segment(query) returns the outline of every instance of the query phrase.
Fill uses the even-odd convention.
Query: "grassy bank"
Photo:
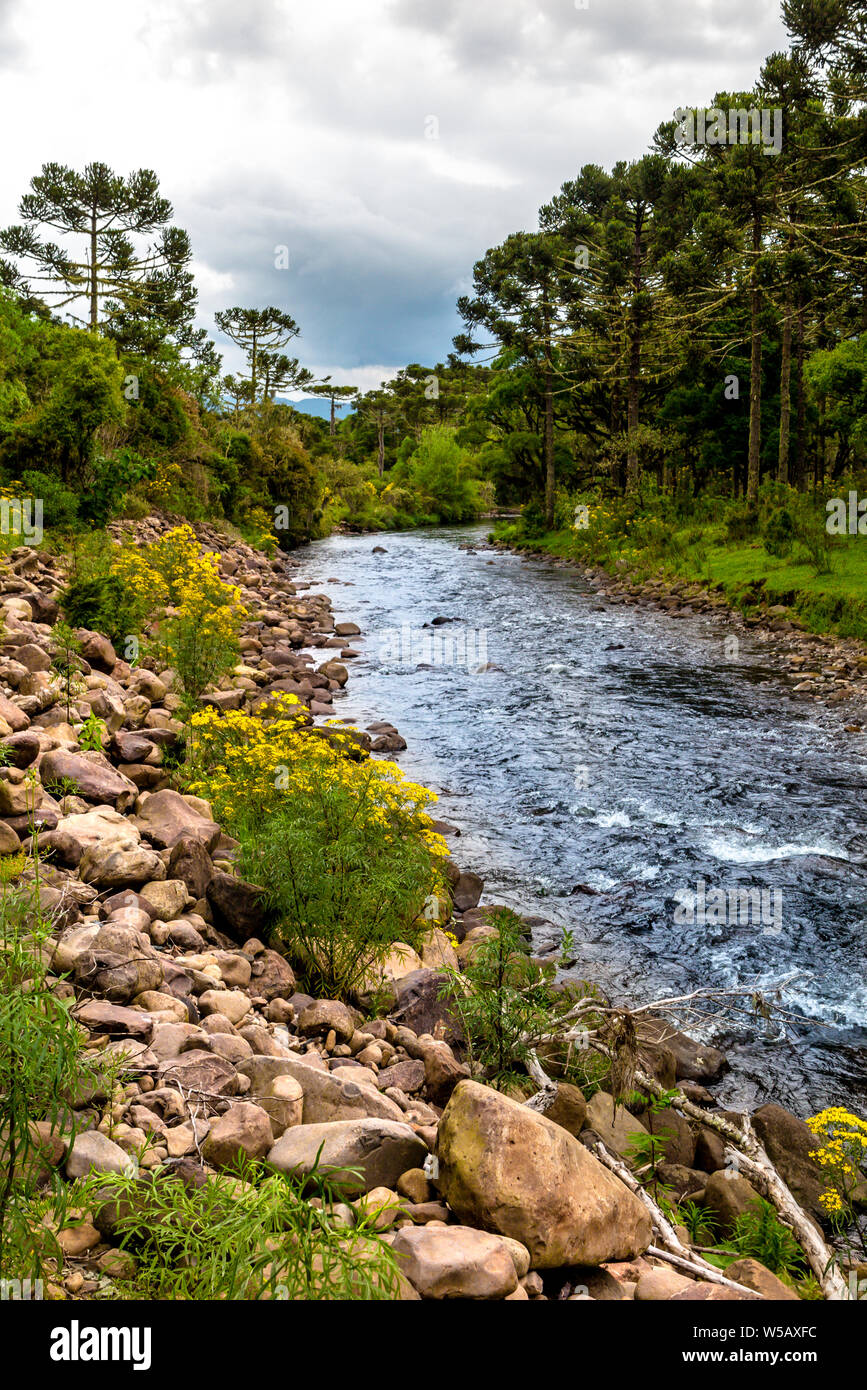
[[[558,506],[558,522],[566,513],[572,520],[581,506],[587,509],[578,516],[583,525],[559,525],[555,530],[538,532],[523,521],[496,525],[493,539],[522,550],[534,550],[604,569],[622,580],[638,584],[653,580],[694,583],[717,592],[746,615],[783,614],[810,632],[867,640],[867,535],[831,536],[825,530],[824,500],[801,500],[788,510],[778,492],[753,511],[723,503],[715,515],[676,516],[661,507],[632,508],[596,501]]]

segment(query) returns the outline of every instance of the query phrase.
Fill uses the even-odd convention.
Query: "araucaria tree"
[[[197,299],[189,268],[192,255],[188,234],[170,224],[173,214],[172,204],[159,194],[159,182],[153,170],[139,169],[125,178],[102,163],[89,163],[81,173],[59,163],[45,163],[19,204],[21,223],[0,230],[0,249],[13,259],[0,261],[0,281],[24,298],[36,297],[55,309],[83,302],[85,315],[77,315],[96,334],[102,321],[108,331],[114,321],[129,334],[131,321],[162,321],[169,330],[190,326]],[[144,247],[141,240],[156,234],[156,240]],[[60,233],[60,242],[48,239],[52,232]]]
[[[259,388],[263,372],[263,356],[267,354],[273,370],[274,358],[285,345],[300,334],[300,328],[291,316],[272,306],[261,309],[253,309],[237,306],[215,314],[215,321],[220,331],[245,352],[249,364],[252,404],[256,404],[259,398]],[[283,364],[290,363],[294,360],[282,357]]]

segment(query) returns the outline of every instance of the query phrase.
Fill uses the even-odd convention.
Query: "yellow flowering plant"
[[[819,1147],[809,1154],[822,1169],[829,1184],[818,1200],[834,1225],[843,1227],[853,1220],[853,1200],[856,1187],[863,1182],[863,1171],[867,1163],[867,1122],[842,1107],[830,1107],[807,1120],[808,1127],[819,1141]]]
[[[122,546],[113,561],[113,571],[130,590],[143,596],[149,613],[164,612],[158,634],[165,651],[165,660],[174,668],[187,703],[192,706],[205,689],[230,671],[238,659],[238,634],[245,615],[238,588],[225,583],[220,577],[217,556],[202,550],[191,527],[184,525],[174,528],[148,547]]]
[[[415,944],[424,926],[418,922],[426,900],[442,888],[446,844],[433,830],[427,808],[436,798],[431,791],[409,781],[395,764],[370,758],[351,731],[337,724],[311,728],[307,712],[291,695],[274,696],[267,712],[252,716],[206,710],[192,717],[192,792],[208,797],[217,817],[241,843],[240,868],[245,877],[263,887],[280,936],[310,983],[335,997],[347,997],[385,958],[395,940]]]

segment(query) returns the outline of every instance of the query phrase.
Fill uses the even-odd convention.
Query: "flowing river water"
[[[486,526],[371,536],[334,536],[298,550],[299,580],[331,595],[337,621],[355,621],[362,629],[346,692],[335,703],[335,714],[365,725],[381,718],[396,725],[410,746],[397,759],[406,774],[438,791],[438,816],[461,828],[451,850],[460,864],[486,878],[485,896],[544,920],[534,928],[537,949],[553,944],[564,926],[574,933],[575,976],[595,980],[618,1001],[635,1004],[700,988],[762,987],[796,973],[782,999],[811,1025],[729,1024],[703,1035],[725,1049],[732,1065],[717,1091],[729,1105],[755,1106],[770,1098],[804,1115],[831,1103],[864,1107],[867,1096],[867,980],[864,973],[867,914],[867,736],[843,733],[839,714],[792,696],[787,679],[767,666],[767,650],[741,631],[734,658],[724,624],[708,615],[683,619],[601,600],[576,569],[467,546],[485,540]],[[725,890],[728,909],[715,913],[710,905],[712,888]],[[760,890],[735,908],[729,896],[737,888]],[[425,629],[438,616],[457,621]]]

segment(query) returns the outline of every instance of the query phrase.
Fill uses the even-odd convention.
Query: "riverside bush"
[[[216,555],[202,550],[191,527],[182,524],[146,548],[121,547],[114,561],[113,573],[121,578],[128,592],[141,594],[151,614],[162,608],[166,613],[158,628],[168,663],[174,668],[187,705],[191,709],[204,690],[229,672],[238,659],[238,634],[245,612],[240,601],[240,590],[220,579]]]
[[[839,1229],[846,1225],[853,1219],[856,1190],[863,1185],[867,1166],[867,1122],[842,1107],[831,1107],[808,1119],[807,1125],[818,1140],[818,1148],[810,1154],[824,1172],[828,1185],[819,1200],[832,1223]]]
[[[38,1189],[46,1180],[43,1145],[36,1122],[46,1121],[52,1131],[70,1131],[74,1118],[69,1096],[99,1080],[94,1062],[85,1058],[81,1033],[70,1012],[72,1001],[57,997],[48,978],[52,923],[44,918],[39,909],[38,860],[36,879],[0,884],[0,1276],[7,1278],[42,1278],[47,1269],[60,1263],[61,1253],[52,1232],[63,1217],[67,1197],[58,1179],[52,1192],[37,1199]]]
[[[392,1251],[375,1233],[376,1214],[359,1212],[354,1227],[345,1226],[333,1208],[342,1198],[323,1169],[298,1178],[269,1170],[263,1165],[240,1161],[237,1175],[211,1176],[206,1183],[189,1191],[179,1178],[166,1172],[140,1178],[114,1174],[96,1175],[79,1189],[79,1199],[97,1206],[111,1201],[120,1215],[116,1231],[136,1262],[132,1296],[170,1300],[393,1300],[400,1295],[400,1277]],[[356,1170],[341,1170],[342,1179]]]
[[[283,695],[272,701],[273,718],[205,710],[192,718],[191,791],[209,798],[215,814],[242,843],[240,867],[245,876],[265,889],[267,905],[275,912],[277,933],[312,984],[335,997],[346,997],[387,955],[394,941],[416,942],[421,932],[417,922],[427,899],[442,886],[441,861],[448,855],[444,840],[433,832],[426,809],[436,796],[408,780],[396,765],[364,755],[350,732],[335,724],[317,729],[306,727],[307,713],[293,696]]]
[[[497,935],[480,941],[463,971],[447,968],[442,969],[445,980],[440,993],[459,1017],[468,1040],[468,1060],[472,1071],[483,1076],[496,1090],[513,1091],[526,1085],[527,1077],[519,1071],[542,1036],[555,1031],[558,1018],[568,1011],[575,1000],[552,990],[554,966],[541,967],[531,959],[522,932],[522,918],[506,907],[496,912]]]
[[[750,1203],[747,1210],[737,1217],[732,1234],[727,1243],[742,1256],[755,1258],[777,1275],[796,1278],[806,1273],[806,1261],[800,1246],[790,1230],[779,1219],[773,1206],[762,1197]]]

